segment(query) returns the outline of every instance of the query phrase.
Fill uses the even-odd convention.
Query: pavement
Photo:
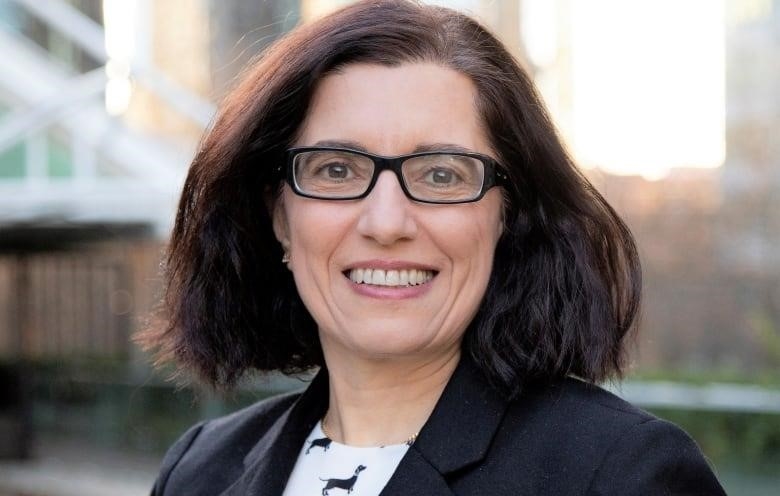
[[[57,439],[39,438],[33,448],[33,458],[24,461],[0,460],[0,496],[147,496],[159,469],[160,457],[156,456],[125,452],[103,448],[75,439]]]

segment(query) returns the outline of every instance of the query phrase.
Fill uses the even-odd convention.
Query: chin
[[[412,331],[413,327],[407,324],[398,324],[379,328],[361,327],[359,335],[353,335],[349,340],[347,347],[354,350],[357,354],[379,358],[387,358],[418,354],[430,350],[433,343],[433,335],[426,339],[424,331]]]

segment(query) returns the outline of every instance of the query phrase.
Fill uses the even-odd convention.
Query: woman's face
[[[502,196],[499,188],[492,188],[479,202],[444,205],[418,203],[406,197],[392,171],[383,171],[371,193],[361,200],[333,201],[303,198],[285,186],[274,213],[274,227],[277,237],[290,254],[290,267],[302,300],[317,323],[326,358],[345,354],[377,359],[416,355],[421,357],[452,353],[458,348],[465,329],[474,316],[485,291],[492,266],[494,250],[502,229]],[[321,80],[295,146],[338,145],[349,148],[359,147],[373,154],[392,156],[410,153],[421,148],[441,149],[453,145],[495,157],[475,107],[476,91],[469,78],[453,70],[428,63],[411,63],[393,67],[355,63]],[[349,276],[356,276],[361,270],[384,271],[386,285],[354,282]],[[429,279],[417,285],[402,285],[406,270],[406,278]]]

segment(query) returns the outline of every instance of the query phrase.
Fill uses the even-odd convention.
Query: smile
[[[365,268],[357,268],[349,270],[344,274],[354,282],[360,284],[368,284],[382,286],[404,287],[421,285],[431,280],[436,274],[436,272],[429,270],[408,269],[398,270],[389,270]]]

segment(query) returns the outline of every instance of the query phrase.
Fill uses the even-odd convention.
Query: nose
[[[404,193],[394,173],[386,170],[380,174],[374,187],[370,194],[362,200],[363,205],[357,227],[358,232],[362,235],[373,239],[380,244],[386,246],[391,245],[397,241],[413,239],[417,232],[417,225],[411,212],[412,202]]]

